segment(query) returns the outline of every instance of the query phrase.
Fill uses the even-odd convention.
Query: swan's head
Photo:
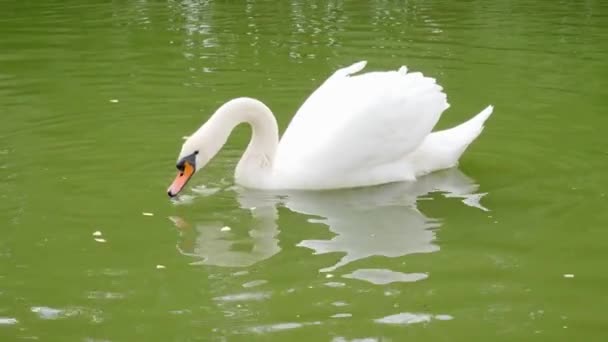
[[[201,134],[195,134],[186,140],[183,145],[177,160],[176,167],[178,170],[177,175],[175,179],[168,189],[167,192],[170,197],[174,197],[182,190],[193,175],[207,164],[210,159],[206,157],[207,153],[201,148]]]

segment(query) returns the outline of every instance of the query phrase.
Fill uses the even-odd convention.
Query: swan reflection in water
[[[320,270],[322,272],[331,271],[355,261],[373,256],[397,257],[417,253],[431,253],[439,250],[439,246],[434,243],[436,230],[441,224],[439,220],[427,217],[417,209],[417,202],[435,191],[446,197],[459,198],[468,206],[486,210],[479,202],[485,194],[477,193],[478,185],[456,168],[420,177],[416,182],[387,184],[382,186],[355,189],[313,192],[296,191],[275,193],[234,188],[241,208],[250,211],[253,219],[246,238],[235,238],[233,233],[220,224],[198,223],[190,225],[179,217],[170,217],[183,236],[178,247],[182,253],[200,259],[193,264],[200,264],[233,267],[246,267],[271,257],[280,251],[278,236],[280,230],[278,224],[278,207],[282,206],[293,212],[310,215],[309,222],[325,224],[334,235],[330,240],[303,240],[297,245],[314,250],[315,254],[336,253],[343,255],[339,261]],[[247,249],[237,247],[244,244],[249,245]],[[189,229],[195,229],[194,235]]]

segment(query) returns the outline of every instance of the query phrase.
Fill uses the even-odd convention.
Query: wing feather
[[[311,168],[307,177],[329,177],[340,174],[366,171],[392,163],[396,163],[418,147],[435,126],[443,111],[449,107],[445,93],[435,80],[418,72],[408,73],[406,66],[394,71],[374,72],[352,75],[365,67],[365,62],[359,62],[337,71],[309,96],[297,112],[281,139],[277,153],[277,166],[284,174],[291,170],[297,170],[301,178],[302,165],[307,165]]]

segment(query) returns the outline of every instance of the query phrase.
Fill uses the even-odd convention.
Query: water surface
[[[355,2],[93,1],[70,1],[2,2],[0,12],[0,340],[83,341],[267,341],[540,340],[605,340],[608,322],[605,318],[608,246],[606,117],[608,66],[608,5],[603,1],[387,1]],[[165,193],[181,141],[225,101],[236,96],[258,97],[274,110],[282,130],[304,98],[335,70],[365,58],[369,69],[393,69],[403,65],[436,78],[444,86],[451,104],[439,123],[440,129],[461,122],[491,103],[496,109],[484,132],[463,157],[459,168],[431,175],[413,183],[344,191],[268,193],[235,188],[231,173],[249,137],[249,129],[239,127],[213,163],[193,181],[180,201],[170,202]]]

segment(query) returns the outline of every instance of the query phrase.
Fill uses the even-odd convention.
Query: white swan
[[[263,189],[303,189],[318,190],[367,186],[393,182],[415,180],[417,176],[454,166],[468,145],[481,133],[484,123],[494,108],[489,106],[469,121],[450,129],[431,133],[442,112],[449,107],[445,94],[433,78],[426,77],[418,72],[408,73],[405,65],[397,71],[373,72],[354,75],[365,67],[367,62],[363,61],[338,70],[313,92],[296,113],[280,141],[277,123],[273,114],[262,102],[249,98],[236,98],[224,104],[193,134],[184,142],[177,161],[178,175],[167,191],[170,196],[177,195],[196,171],[204,167],[218,152],[225,143],[234,127],[241,123],[249,123],[252,128],[252,138],[235,170],[235,182],[245,187]]]

